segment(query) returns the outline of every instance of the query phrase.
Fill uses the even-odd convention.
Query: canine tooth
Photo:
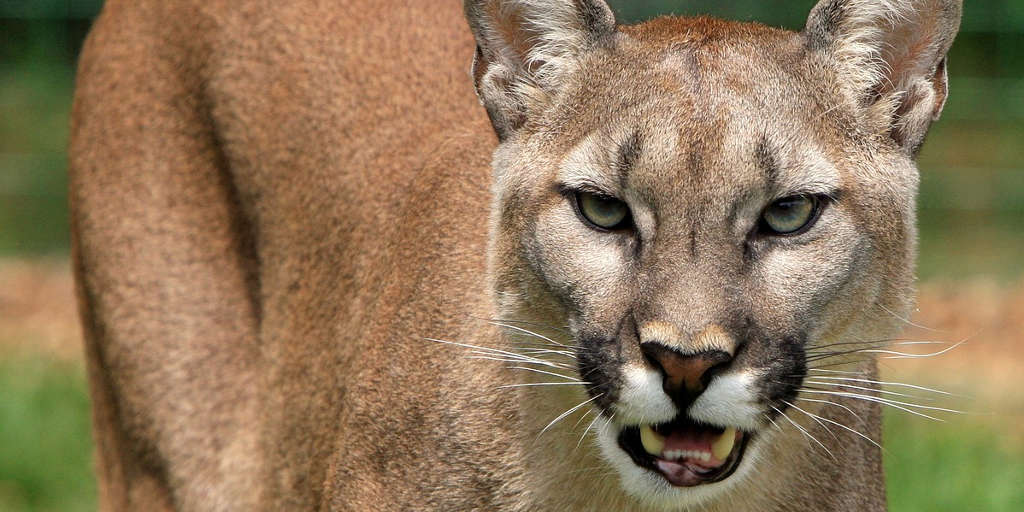
[[[659,456],[664,448],[665,441],[664,437],[653,431],[653,429],[649,426],[646,425],[641,427],[640,432],[641,441],[644,448],[649,454]]]
[[[716,459],[724,461],[732,451],[735,442],[736,434],[736,429],[732,427],[729,427],[712,443],[712,453]]]

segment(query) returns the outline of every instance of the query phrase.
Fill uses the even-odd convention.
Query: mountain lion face
[[[496,152],[491,267],[500,316],[560,339],[559,372],[586,393],[532,394],[534,400],[564,400],[564,410],[584,401],[603,418],[596,426],[601,456],[614,467],[627,491],[653,502],[676,505],[704,500],[771,462],[757,459],[785,410],[819,408],[805,378],[864,360],[855,350],[893,334],[896,321],[911,305],[915,235],[914,204],[918,178],[912,159],[929,121],[937,116],[945,96],[944,56],[960,13],[952,2],[905,2],[905,26],[890,25],[884,2],[824,2],[816,8],[803,33],[703,19],[657,19],[638,26],[616,28],[603,2],[469,2],[468,12],[480,45],[474,71],[478,90],[502,141]],[[558,4],[548,18],[530,17],[529,9],[543,3]],[[536,385],[557,380],[532,371]],[[867,32],[882,25],[893,33]]]

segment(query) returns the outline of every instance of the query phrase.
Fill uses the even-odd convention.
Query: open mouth
[[[732,474],[741,461],[745,447],[751,435],[734,428],[722,428],[699,424],[681,415],[669,423],[626,427],[619,435],[618,443],[637,465],[660,474],[673,486],[686,487],[721,481]]]

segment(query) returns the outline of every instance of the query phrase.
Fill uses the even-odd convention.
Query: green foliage
[[[995,427],[980,422],[978,417],[964,417],[952,419],[947,423],[938,423],[896,412],[885,417],[885,432],[887,488],[890,508],[893,512],[958,512],[963,511],[1018,512],[1024,509],[1024,447],[1012,443]],[[1013,424],[1002,427],[1016,429],[1021,426]]]
[[[8,512],[49,511],[81,511],[96,510],[96,493],[92,474],[89,406],[82,370],[78,366],[45,360],[35,356],[0,360],[0,478],[0,509]]]

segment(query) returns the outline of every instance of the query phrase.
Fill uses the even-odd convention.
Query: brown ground
[[[1017,425],[1012,436],[1024,443],[1024,279],[1014,282],[1000,282],[990,278],[974,278],[966,281],[925,283],[920,286],[918,310],[910,321],[922,327],[909,326],[904,335],[908,340],[930,340],[953,343],[966,339],[966,343],[942,355],[920,359],[882,359],[884,379],[932,386],[971,397],[955,399],[952,407],[969,410],[981,419],[990,418],[1004,425]],[[73,285],[66,259],[42,259],[38,260],[0,259],[0,359],[17,354],[36,354],[64,361],[81,361],[80,329],[73,295]],[[925,353],[941,350],[950,345],[918,345],[914,346],[893,346],[892,350]]]

